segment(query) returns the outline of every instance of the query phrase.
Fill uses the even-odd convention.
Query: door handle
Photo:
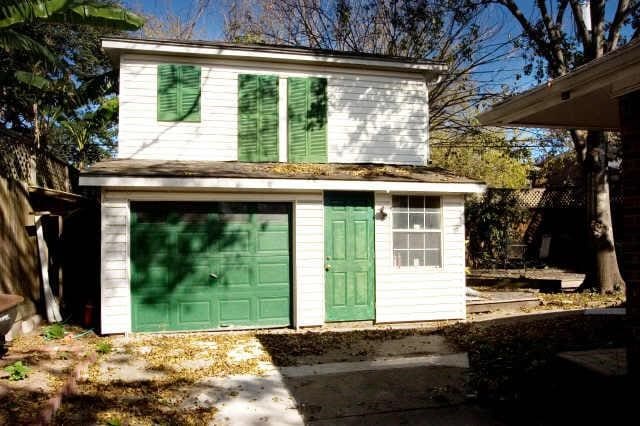
[[[325,271],[327,271],[331,270],[332,266],[330,264],[326,264],[325,267]]]
[[[210,273],[210,277],[214,279],[218,279],[218,275],[214,273]]]

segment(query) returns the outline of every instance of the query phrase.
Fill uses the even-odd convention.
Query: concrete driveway
[[[282,368],[268,373],[264,376],[239,376],[206,380],[198,395],[216,406],[218,410],[211,424],[240,425],[256,424],[293,425],[311,424],[318,425],[382,425],[395,424],[418,425],[494,425],[498,423],[486,413],[468,402],[463,388],[468,362],[465,353],[405,358],[391,358],[375,361],[336,363]]]
[[[470,403],[465,391],[465,380],[468,369],[467,354],[454,352],[441,336],[430,331],[417,329],[397,331],[344,331],[324,333],[267,332],[255,333],[205,333],[198,335],[142,336],[114,339],[115,352],[102,358],[75,398],[70,398],[59,419],[59,423],[101,424],[118,421],[124,424],[152,424],[162,419],[180,424],[245,425],[299,425],[303,424],[334,425],[378,424],[437,425],[498,424],[488,414]]]

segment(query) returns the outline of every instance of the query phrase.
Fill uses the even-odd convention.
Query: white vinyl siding
[[[103,190],[101,208],[101,333],[107,334],[129,332],[131,328],[131,302],[129,282],[129,205],[127,200],[122,198],[109,199]]]
[[[425,163],[427,156],[427,138],[428,104],[426,84],[422,76],[410,73],[403,74],[334,68],[240,61],[224,61],[213,59],[124,54],[121,58],[120,71],[120,85],[119,158],[228,161],[237,160],[237,79],[239,74],[264,74],[277,75],[282,79],[288,77],[325,77],[328,82],[328,162],[375,162],[419,165]],[[202,89],[201,96],[201,123],[157,122],[156,80],[159,63],[193,64],[201,66]],[[280,120],[287,120],[281,114]]]
[[[223,193],[207,192],[192,193],[182,192],[161,193],[140,191],[135,192],[105,191],[103,195],[101,215],[102,219],[101,300],[102,304],[101,331],[106,334],[129,332],[131,328],[131,308],[129,258],[129,201],[192,201],[291,202],[293,206],[293,269],[293,292],[294,326],[322,325],[324,321],[324,218],[323,197],[321,192],[306,194]]]
[[[376,254],[376,322],[422,321],[465,318],[466,312],[465,298],[464,195],[441,195],[442,217],[442,268],[421,267],[401,268],[394,267],[393,259],[392,220],[392,194],[376,193],[375,209],[391,213],[382,221],[378,215],[375,228]]]

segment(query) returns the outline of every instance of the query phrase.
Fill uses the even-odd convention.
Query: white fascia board
[[[449,193],[481,193],[485,191],[486,185],[479,183],[444,183],[381,181],[322,180],[286,179],[260,179],[210,178],[137,177],[115,176],[80,176],[80,185],[116,188],[152,188],[165,190],[174,189],[202,189],[251,190],[298,191],[321,191],[325,190],[340,191],[371,191]]]
[[[338,66],[363,67],[378,69],[405,71],[421,73],[439,74],[446,73],[447,69],[445,65],[405,62],[401,62],[351,57],[347,58],[320,54],[291,52],[289,53],[239,49],[225,48],[210,46],[188,46],[176,44],[141,42],[118,40],[102,40],[102,47],[106,50],[155,54],[168,54],[182,56],[205,56],[232,59],[241,59],[259,61],[268,61],[309,64],[326,64]]]

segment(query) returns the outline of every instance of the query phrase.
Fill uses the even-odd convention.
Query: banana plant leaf
[[[37,21],[53,23],[65,23],[108,26],[123,30],[137,30],[145,23],[143,18],[123,8],[94,1],[86,0],[4,0],[0,6],[0,29],[9,27],[16,24]]]

